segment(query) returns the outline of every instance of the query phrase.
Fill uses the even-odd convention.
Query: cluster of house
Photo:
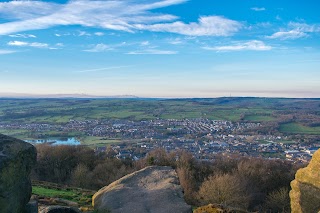
[[[299,142],[289,141],[288,137],[283,136],[265,135],[245,135],[240,133],[244,130],[259,128],[262,124],[251,122],[234,122],[199,118],[197,119],[163,119],[136,121],[128,120],[71,120],[65,124],[45,124],[41,123],[23,124],[19,123],[5,124],[0,124],[0,129],[22,129],[39,133],[39,135],[47,131],[76,132],[81,132],[89,136],[93,136],[107,138],[118,138],[125,141],[132,140],[128,143],[116,144],[112,145],[112,149],[116,157],[121,158],[129,158],[138,159],[145,156],[150,151],[157,148],[163,148],[168,151],[173,151],[183,149],[193,154],[196,158],[201,159],[210,160],[218,153],[236,154],[244,156],[259,156],[269,158],[284,158],[294,161],[309,161],[315,150],[320,147],[320,144],[307,145]],[[97,147],[96,151],[105,151],[106,147]]]
[[[320,148],[320,144],[306,145],[292,141],[285,141],[286,138],[262,135],[255,136],[237,135],[212,135],[216,140],[210,140],[206,137],[194,139],[179,138],[161,139],[144,139],[139,142],[128,143],[124,143],[120,145],[115,144],[110,146],[114,152],[114,156],[118,158],[131,158],[135,160],[145,157],[148,152],[158,148],[162,148],[169,152],[180,150],[185,150],[193,154],[195,158],[203,160],[209,160],[214,159],[216,154],[227,154],[241,156],[261,157],[268,158],[285,159],[296,162],[308,162],[316,150]],[[105,151],[106,147],[99,147],[96,151]]]

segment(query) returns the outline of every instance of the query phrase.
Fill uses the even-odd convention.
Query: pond
[[[50,143],[52,145],[80,145],[80,141],[73,137],[69,137],[71,138],[51,138],[43,139],[29,140],[25,140],[26,142],[38,144],[41,143]]]

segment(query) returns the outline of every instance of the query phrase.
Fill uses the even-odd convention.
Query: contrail
[[[85,70],[77,71],[73,71],[79,73],[93,72],[107,70],[117,69],[131,67],[135,66],[133,65],[128,65],[126,66],[117,66],[109,67],[94,69]]]

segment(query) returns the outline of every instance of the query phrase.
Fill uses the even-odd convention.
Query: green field
[[[320,135],[320,127],[310,127],[304,126],[298,123],[288,123],[286,124],[282,124],[279,129],[281,132],[295,134],[307,134],[316,135]]]
[[[121,142],[121,139],[107,139],[103,137],[86,136],[83,136],[78,138],[82,145],[89,145],[87,146],[94,145],[104,145],[117,143]]]
[[[248,121],[259,122],[271,121],[275,121],[277,119],[271,116],[261,115],[246,115],[244,118],[244,120]]]
[[[315,123],[320,122],[320,99],[292,99],[270,98],[234,98],[199,99],[91,99],[0,99],[0,123],[5,124],[17,123],[21,124],[36,123],[65,124],[72,120],[91,120],[95,119],[100,120],[131,120],[136,121],[156,119],[183,119],[206,118],[213,120],[226,120],[238,122],[263,122],[261,123],[275,122],[284,123],[289,117],[292,124],[285,124],[280,126],[279,131],[284,133],[301,134],[319,134],[319,128],[303,126],[306,122]],[[22,130],[0,130],[0,132],[20,138],[33,138],[33,133]],[[47,137],[63,135],[63,136],[80,137],[84,136],[80,133],[43,132]],[[84,138],[82,143],[89,144],[96,142],[109,143],[118,142],[108,139],[103,141],[98,138]]]

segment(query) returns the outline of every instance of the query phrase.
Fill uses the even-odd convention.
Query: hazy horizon
[[[39,95],[70,94],[88,94],[94,96],[111,96],[132,95],[140,97],[162,97],[166,98],[250,96],[261,97],[320,98],[320,42],[320,18],[318,14],[319,2],[308,0],[303,2],[255,0],[244,0],[240,2],[235,0],[218,1],[198,0],[122,0],[113,1],[77,0],[27,1],[0,1],[0,94],[35,94]]]
[[[285,98],[310,99],[316,99],[320,98],[320,97],[302,97],[270,96],[261,96],[237,95],[239,96],[230,94],[229,96],[137,96],[133,94],[108,95],[103,95],[81,94],[75,94],[77,93],[71,94],[38,94],[16,93],[0,93],[0,98],[20,98],[24,99],[33,98],[78,98],[90,98],[88,99],[95,98],[115,98],[124,99],[128,98],[147,99],[183,99],[204,98]]]

